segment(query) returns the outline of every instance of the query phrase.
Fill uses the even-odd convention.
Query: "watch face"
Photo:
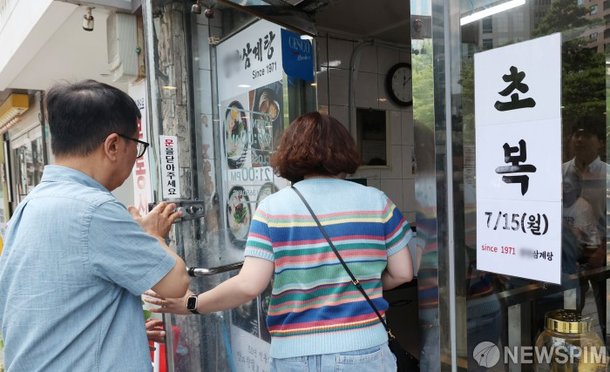
[[[187,300],[187,309],[190,310],[194,310],[196,309],[197,301],[197,297],[195,296],[189,296]]]
[[[389,97],[397,104],[401,106],[407,106],[412,104],[411,70],[411,66],[407,63],[398,63],[389,70],[386,80],[386,85]]]

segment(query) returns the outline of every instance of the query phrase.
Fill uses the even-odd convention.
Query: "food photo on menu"
[[[243,186],[234,186],[229,191],[227,203],[227,221],[232,241],[235,243],[245,244],[250,225],[252,210],[251,212],[250,201],[246,191]]]
[[[257,299],[254,299],[244,304],[241,304],[231,311],[231,320],[233,325],[259,338],[259,322],[257,304]]]
[[[252,141],[251,145],[252,151],[252,166],[269,166],[270,154],[282,131],[282,117],[281,113],[283,101],[282,88],[282,82],[276,82],[256,89],[250,92],[250,99],[252,110]]]
[[[264,184],[263,184],[259,190],[256,201],[256,207],[259,207],[258,206],[263,199],[277,191],[278,191],[278,187],[273,183],[272,182],[268,182]]]
[[[238,169],[243,167],[247,156],[249,140],[248,129],[248,115],[242,104],[237,99],[229,104],[225,112],[225,142],[228,164],[230,169]]]
[[[271,299],[272,288],[273,284],[273,280],[272,279],[267,288],[260,294],[258,298],[258,302],[259,308],[258,308],[260,332],[260,338],[267,342],[271,343],[271,337],[266,325],[267,314]]]

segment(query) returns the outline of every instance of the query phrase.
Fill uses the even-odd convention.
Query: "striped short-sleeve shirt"
[[[387,342],[387,336],[375,313],[353,284],[306,208],[293,190],[286,188],[266,198],[259,206],[253,217],[244,255],[266,259],[274,263],[274,279],[266,326],[272,336],[271,357],[278,358],[334,353],[368,348]],[[393,202],[382,191],[345,180],[325,178],[313,178],[295,184],[311,206],[344,260],[382,314],[389,306],[382,296],[381,275],[387,264],[387,257],[405,248],[412,234],[409,225]]]

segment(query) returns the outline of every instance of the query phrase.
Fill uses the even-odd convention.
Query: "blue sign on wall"
[[[312,43],[308,40],[301,39],[299,34],[283,29],[281,30],[282,48],[282,60],[284,72],[290,77],[296,77],[309,82],[314,80],[313,53]]]

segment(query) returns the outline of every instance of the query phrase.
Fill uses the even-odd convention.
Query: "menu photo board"
[[[561,280],[562,177],[561,172],[561,39],[559,33],[475,54],[475,100],[476,168],[477,242],[477,269],[507,275],[559,284]]]
[[[226,155],[227,215],[227,222],[231,240],[237,245],[243,245],[247,237],[252,216],[256,208],[263,199],[281,188],[289,185],[288,181],[274,175],[274,171],[270,164],[270,159],[275,142],[282,131],[282,121],[280,115],[282,108],[282,82],[275,82],[232,98],[221,104],[223,118],[225,157]]]
[[[219,78],[223,80],[219,87],[219,95],[221,102],[220,116],[223,131],[224,163],[227,224],[231,240],[235,246],[243,246],[246,240],[252,216],[259,203],[266,197],[279,189],[288,185],[287,181],[275,176],[269,162],[273,149],[283,130],[284,90],[283,82],[281,28],[277,25],[267,21],[261,20],[218,45]]]
[[[264,20],[260,20],[218,45],[217,51],[220,109],[220,120],[222,132],[223,174],[223,189],[225,194],[228,237],[232,245],[239,248],[245,246],[253,214],[263,199],[291,183],[275,175],[270,163],[271,156],[284,129],[286,115],[285,88],[285,73],[305,80],[310,79],[313,73],[312,44],[291,32],[286,32],[280,26]],[[258,371],[268,369],[270,336],[265,324],[266,314],[271,294],[271,284],[261,295],[231,312],[232,352],[238,371]],[[285,71],[284,66],[289,66],[289,73]]]

